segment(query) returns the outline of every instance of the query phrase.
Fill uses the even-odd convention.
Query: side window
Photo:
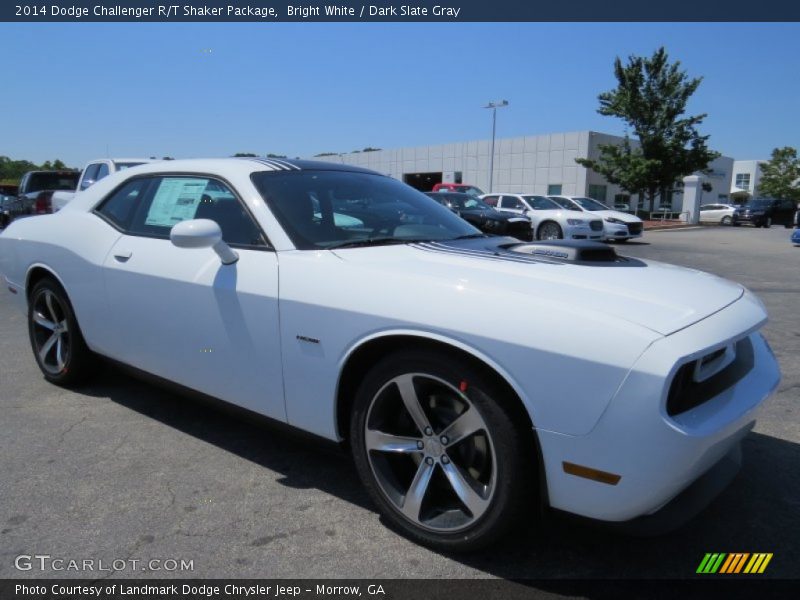
[[[136,207],[144,197],[151,180],[144,178],[129,181],[119,188],[98,207],[95,212],[101,215],[118,227],[124,230],[128,229]]]
[[[87,189],[89,186],[97,180],[97,173],[99,166],[98,164],[90,164],[86,169],[80,184],[80,189],[83,190]]]
[[[499,206],[498,205],[498,197],[496,196],[487,196],[483,198],[483,201],[490,206],[495,207]]]
[[[223,183],[209,178],[185,176],[166,176],[154,178],[146,198],[139,204],[130,227],[132,234],[163,238],[168,238],[171,229],[175,224],[185,220],[196,219],[209,219],[215,221],[220,227],[225,242],[232,245],[245,246],[267,246],[259,229],[233,192]]]
[[[512,209],[520,209],[524,208],[523,204],[518,198],[511,196],[502,196],[502,207]]]
[[[99,164],[96,176],[93,178],[97,181],[109,175],[109,167],[104,163]]]

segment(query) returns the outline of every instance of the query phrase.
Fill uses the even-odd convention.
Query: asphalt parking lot
[[[24,316],[13,309],[6,292],[0,297],[0,577],[114,577],[427,578],[690,578],[706,552],[774,552],[765,577],[800,578],[797,541],[800,537],[800,251],[789,244],[790,230],[713,227],[678,231],[648,232],[641,241],[615,246],[621,254],[666,261],[709,271],[745,284],[762,298],[772,318],[764,331],[781,364],[784,379],[744,445],[744,466],[738,478],[716,501],[689,524],[669,535],[653,538],[633,538],[559,518],[521,529],[503,545],[473,556],[445,556],[415,545],[386,528],[361,488],[347,453],[277,428],[243,423],[220,411],[133,378],[108,365],[89,387],[72,392],[49,385],[41,376],[30,353]],[[18,571],[13,560],[23,554],[46,554],[67,559],[192,560],[191,572],[125,570],[115,573]]]

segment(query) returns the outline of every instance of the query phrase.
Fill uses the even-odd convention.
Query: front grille
[[[635,223],[628,223],[627,225],[629,233],[633,235],[637,235],[641,233],[644,225],[640,222]]]
[[[699,359],[682,365],[675,374],[669,391],[666,408],[668,416],[675,416],[692,409],[719,395],[742,379],[754,367],[754,356],[752,343],[748,337],[741,340],[735,344],[736,357],[729,365],[709,378],[699,382],[694,380],[694,375],[698,366],[703,366],[711,362],[724,353],[724,349],[717,350]]]
[[[590,221],[590,227],[592,231],[599,231],[603,230],[603,222],[600,220],[594,220]]]

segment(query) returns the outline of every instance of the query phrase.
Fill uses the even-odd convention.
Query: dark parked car
[[[748,224],[757,227],[769,227],[774,224],[781,224],[788,228],[792,226],[796,208],[794,202],[787,199],[783,200],[763,198],[756,198],[737,208],[733,215],[732,226],[739,226],[743,224]]]
[[[530,241],[534,238],[530,219],[522,216],[503,212],[495,209],[471,194],[455,192],[438,191],[440,192],[424,192],[430,197],[450,209],[464,219],[485,233],[511,236],[524,241]]]
[[[59,171],[31,171],[24,174],[20,182],[17,196],[8,204],[9,218],[13,219],[22,216],[41,214],[48,214],[52,212],[52,195],[54,191],[72,190],[76,188],[80,175],[80,171],[70,170],[61,170]]]

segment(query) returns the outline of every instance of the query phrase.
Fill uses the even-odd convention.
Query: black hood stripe
[[[496,250],[486,249],[475,249],[435,242],[422,242],[411,246],[424,251],[448,254],[474,258],[480,258],[489,260],[530,264],[562,264],[558,261],[550,260],[537,256],[512,253],[502,248],[497,248]]]

